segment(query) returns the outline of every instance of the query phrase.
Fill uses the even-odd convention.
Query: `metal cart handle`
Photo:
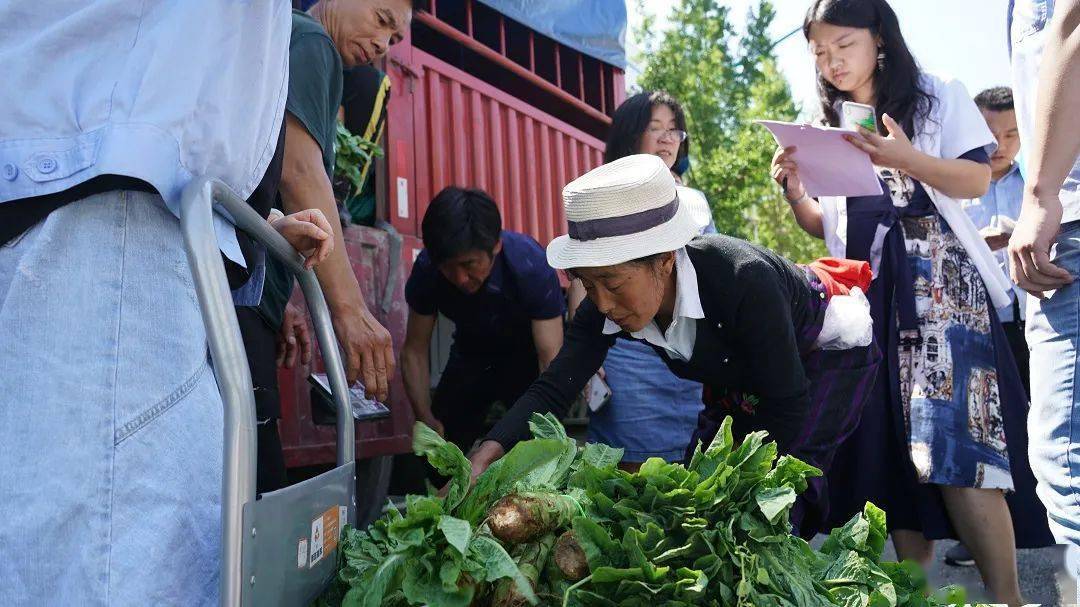
[[[337,466],[355,459],[354,427],[347,382],[340,352],[325,299],[314,272],[303,268],[304,260],[270,224],[220,180],[199,176],[183,190],[180,208],[181,228],[207,335],[215,373],[224,404],[224,443],[222,501],[222,560],[221,605],[240,605],[243,581],[241,560],[243,533],[242,515],[244,504],[256,498],[256,428],[254,395],[249,368],[214,228],[213,212],[215,208],[234,220],[236,226],[266,247],[267,251],[295,273],[305,297],[330,383],[337,412]]]

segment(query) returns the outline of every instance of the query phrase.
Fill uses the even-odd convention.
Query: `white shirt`
[[[705,318],[701,304],[696,271],[684,247],[675,252],[676,294],[672,321],[666,331],[662,332],[654,320],[641,330],[630,333],[634,338],[644,340],[663,349],[674,359],[689,361],[693,353],[696,339],[696,320]],[[615,334],[623,330],[610,319],[606,319],[603,334]]]
[[[286,99],[291,6],[284,0],[96,0],[52,0],[0,2],[0,65],[4,65],[0,101],[0,203],[63,191],[97,176],[111,174],[133,177],[153,185],[173,212],[178,214],[181,191],[196,176],[219,178],[242,198],[247,198],[260,181],[274,155]],[[244,264],[231,223],[217,216],[218,245],[231,260]]]
[[[1016,0],[1012,10],[1010,36],[1013,89],[1022,150],[1032,150],[1039,68],[1042,59],[1048,27],[1054,17],[1055,3],[1050,0]],[[1063,210],[1062,223],[1080,219],[1080,158],[1077,158],[1063,184],[1059,195]]]

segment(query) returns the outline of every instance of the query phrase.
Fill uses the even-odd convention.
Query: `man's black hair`
[[[1004,111],[1014,110],[1014,105],[1013,92],[1011,88],[1006,86],[999,86],[984,90],[977,95],[974,99],[976,105],[982,110],[999,112]]]
[[[493,199],[485,191],[450,186],[438,193],[427,208],[421,226],[424,245],[432,261],[438,264],[465,253],[477,250],[492,253],[499,239],[502,228],[501,215]]]

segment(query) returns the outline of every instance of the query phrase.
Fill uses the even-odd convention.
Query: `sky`
[[[900,22],[908,46],[926,71],[957,77],[964,83],[972,95],[988,87],[1008,84],[1009,76],[1005,23],[1008,0],[890,0]],[[800,31],[777,46],[778,66],[789,83],[794,98],[804,109],[817,107],[813,61]],[[775,40],[801,26],[806,11],[812,0],[772,0],[777,13],[772,29]],[[667,15],[678,0],[646,0],[646,9],[656,16],[659,28],[668,27]],[[757,4],[755,0],[726,0],[737,25],[741,27],[749,7]],[[641,21],[634,0],[627,0],[630,26],[628,33],[628,52],[632,59],[637,47],[633,38],[633,27]],[[629,69],[627,81],[632,83],[635,70]]]

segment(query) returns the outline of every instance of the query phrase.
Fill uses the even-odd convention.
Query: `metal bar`
[[[333,329],[327,305],[322,290],[313,271],[307,271],[297,275],[298,281],[304,294],[311,317],[336,406],[337,430],[337,446],[336,453],[337,465],[340,466],[355,459],[355,427],[351,408],[349,388],[344,369],[342,357]]]
[[[354,427],[345,372],[326,303],[314,273],[304,269],[302,257],[256,212],[220,181],[200,176],[186,187],[181,198],[180,218],[185,247],[193,277],[224,408],[224,428],[222,498],[222,550],[221,605],[239,606],[244,585],[241,557],[243,540],[248,535],[243,527],[243,506],[255,499],[256,457],[256,429],[254,394],[247,360],[215,235],[213,213],[215,206],[231,217],[236,225],[266,247],[267,251],[297,275],[307,300],[337,408],[337,450],[338,466],[355,458]]]
[[[465,4],[466,18],[466,33],[470,38],[474,38],[473,17],[473,4],[472,0],[466,0]]]
[[[505,219],[508,213],[506,209],[511,202],[507,198],[505,167],[505,157],[502,150],[508,149],[508,145],[504,136],[501,104],[493,99],[490,104],[490,136],[492,153],[491,158],[492,165],[491,172],[493,187],[492,193],[501,215]]]
[[[554,208],[558,205],[553,193],[552,172],[552,163],[554,158],[551,153],[550,142],[550,129],[547,124],[539,123],[539,146],[540,184],[538,201],[540,220],[538,228],[541,235],[540,242],[546,243],[555,237],[552,216],[555,212]]]
[[[529,65],[528,67],[529,71],[535,74],[535,36],[534,32],[530,29],[528,38],[529,56]]]
[[[431,130],[429,144],[441,149],[445,144],[449,136],[446,132],[446,108],[440,76],[437,72],[428,71],[428,101],[429,105],[425,108],[429,115],[428,120]],[[448,184],[448,176],[450,171],[445,169],[450,160],[447,156],[446,158],[431,158],[431,194],[433,195]],[[427,200],[417,200],[418,223],[426,210]]]
[[[553,45],[556,77],[556,86],[562,89],[562,77],[560,45],[557,43]]]
[[[537,207],[545,202],[539,202],[536,198],[534,189],[537,184],[537,173],[535,160],[537,153],[537,144],[535,134],[535,126],[537,121],[527,115],[523,119],[523,159],[528,193],[517,199],[525,204],[526,212],[523,217],[527,227],[525,231],[538,236],[538,241],[543,239],[541,226],[539,222],[539,212]]]
[[[577,69],[579,80],[579,97],[582,102],[587,104],[585,94],[585,86],[584,71],[583,54],[577,51]]]
[[[610,125],[611,118],[578,98],[562,90],[538,75],[474,39],[470,38],[450,25],[437,19],[432,14],[419,10],[415,15],[414,20],[473,51],[482,57],[497,64],[545,92],[570,105],[590,118],[599,122],[604,125]]]
[[[561,195],[562,188],[572,180],[567,178],[567,162],[566,143],[567,137],[560,130],[555,130],[554,150],[555,154],[555,170],[554,174],[555,184],[555,205],[554,210],[555,214],[554,231],[556,235],[562,234],[565,228],[565,214],[563,202]]]
[[[505,56],[507,52],[506,41],[506,25],[505,18],[501,13],[499,16],[499,54]]]
[[[487,156],[484,152],[488,149],[498,149],[488,146],[489,131],[487,127],[487,116],[484,110],[484,105],[481,93],[474,89],[469,89],[471,122],[473,135],[471,139],[472,146],[470,162],[473,173],[473,182],[489,193],[493,191],[488,179],[489,174]]]
[[[599,80],[600,86],[600,105],[599,109],[605,113],[609,112],[606,102],[606,90],[608,82],[606,74],[606,65],[602,62],[598,62],[600,74]]]
[[[212,202],[215,183],[206,178],[198,178],[186,187],[181,198],[180,217],[186,252],[191,269],[224,408],[222,504],[222,540],[220,594],[221,605],[231,607],[240,606],[243,587],[242,573],[243,505],[255,499],[255,465],[256,443],[255,404],[250,373],[233,304],[215,236]]]
[[[457,183],[462,184],[467,182],[469,158],[468,159],[465,137],[458,131],[467,123],[465,119],[466,115],[464,98],[461,83],[456,80],[450,80],[450,101],[451,115],[456,120],[462,120],[456,124],[447,121],[447,126],[449,130],[449,136],[454,153],[452,157],[453,164],[451,170],[452,179]]]
[[[525,201],[531,201],[530,197],[522,195],[522,162],[520,142],[520,128],[518,119],[519,113],[512,108],[507,108],[507,149],[509,153],[507,171],[510,181],[507,201],[508,207],[511,211],[504,219],[504,223],[510,230],[519,231],[527,231],[522,211],[522,207]]]

